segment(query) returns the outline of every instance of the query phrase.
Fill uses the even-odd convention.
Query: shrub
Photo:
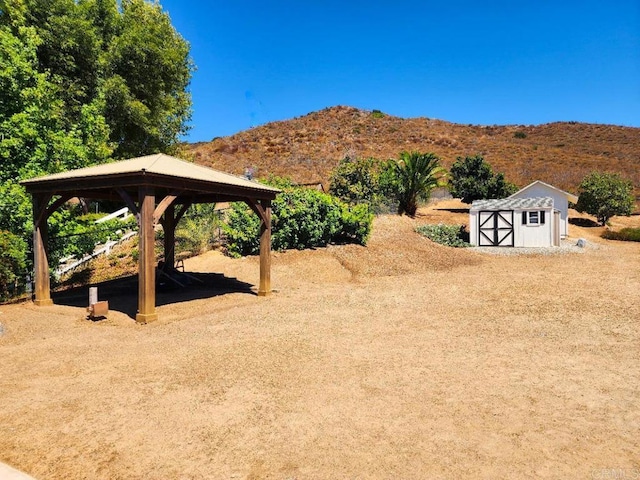
[[[337,243],[355,243],[365,245],[370,236],[372,225],[373,215],[368,207],[362,204],[361,205],[349,206],[343,203],[342,208],[341,217],[342,229],[336,233],[333,240]]]
[[[630,215],[635,203],[632,193],[632,186],[631,182],[623,178],[618,173],[608,173],[592,172],[583,179],[579,186],[579,195],[576,209],[580,212],[585,212],[595,216],[601,225],[605,225],[610,218],[617,215]]]
[[[467,236],[464,225],[458,225],[438,224],[436,225],[423,225],[416,228],[417,232],[435,242],[444,245],[452,247],[467,247],[471,245],[464,240]]]
[[[15,287],[22,273],[25,273],[26,263],[26,243],[19,237],[7,231],[0,231],[0,299],[5,301],[10,295],[10,290],[13,294],[17,293]]]
[[[607,230],[602,234],[602,238],[614,240],[625,241],[640,242],[640,228],[624,228],[619,231],[615,231]]]
[[[368,239],[371,229],[372,215],[367,205],[357,205],[352,207],[332,196],[316,190],[299,187],[285,187],[272,203],[272,246],[273,250],[301,249],[325,246],[330,243],[347,242],[365,244]],[[233,203],[223,228],[227,238],[227,252],[234,256],[257,254],[259,250],[259,218],[243,203]]]
[[[518,139],[523,139],[527,137],[527,135],[525,132],[521,131],[516,131],[513,136]]]
[[[333,171],[331,175],[329,193],[337,197],[344,202],[353,205],[365,203],[375,212],[388,212],[394,190],[393,161],[381,161],[373,158],[359,159],[346,156]],[[274,185],[280,188],[284,187],[280,185]]]
[[[176,253],[180,251],[189,251],[196,255],[203,253],[211,249],[220,240],[221,226],[222,223],[219,216],[215,210],[215,204],[200,204],[198,205],[192,205],[178,224],[175,233],[175,237],[176,243],[175,247]]]
[[[382,111],[375,109],[371,112],[371,116],[374,118],[383,118],[386,116]]]

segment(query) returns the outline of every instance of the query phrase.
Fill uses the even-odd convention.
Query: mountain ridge
[[[443,166],[448,169],[458,156],[481,154],[496,172],[503,172],[508,180],[522,187],[537,179],[574,193],[584,176],[594,170],[620,173],[633,182],[636,192],[640,191],[640,128],[575,122],[555,122],[538,125],[482,125],[460,124],[425,117],[403,118],[385,114],[377,110],[369,111],[346,106],[334,106],[291,119],[272,122],[208,142],[186,144],[186,152],[197,163],[240,175],[250,166],[259,178],[270,175],[287,176],[300,183],[322,182],[327,187],[332,169],[346,156],[362,158],[371,157],[381,159],[396,158],[403,149],[434,153],[441,158]]]

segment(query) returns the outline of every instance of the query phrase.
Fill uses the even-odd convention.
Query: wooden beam
[[[140,323],[146,323],[157,320],[158,316],[156,312],[155,297],[155,256],[154,247],[155,241],[153,217],[155,206],[155,198],[153,189],[144,186],[139,188],[139,202],[140,208],[139,217],[139,259],[138,288],[138,312],[136,316],[136,321]]]
[[[62,205],[69,200],[75,196],[70,194],[65,194],[56,199],[52,204],[45,208],[41,208],[41,212],[37,222],[40,223],[44,221],[46,222],[53,212]]]
[[[126,191],[121,188],[117,188],[116,190],[119,195],[136,218],[138,223],[139,231],[140,229],[140,221],[139,208],[134,202],[130,195]]]
[[[251,198],[244,198],[243,200],[258,216],[262,222],[270,224],[270,215],[267,220],[265,209],[262,204],[258,200]],[[269,208],[271,204],[270,201],[262,201],[264,202],[268,202]]]
[[[172,191],[169,195],[165,196],[155,209],[153,216],[154,224],[157,224],[160,219],[167,208],[174,203],[174,202],[181,193],[180,191]]]
[[[164,220],[163,224],[164,236],[164,257],[165,265],[168,265],[171,270],[175,267],[175,230],[176,226],[175,213],[175,208],[173,204],[170,204],[166,209],[164,213]]]
[[[263,200],[261,205],[257,205],[262,213],[261,217],[260,234],[260,282],[258,292],[258,296],[268,296],[271,292],[271,210],[271,200]]]
[[[175,223],[177,226],[177,224],[186,212],[188,209],[193,203],[191,199],[188,199],[182,204],[180,209],[176,212],[175,219]]]
[[[39,306],[45,306],[53,304],[50,294],[50,283],[49,268],[47,256],[48,229],[46,212],[48,203],[51,197],[50,195],[33,195],[33,208],[34,228],[33,232],[34,264],[35,296],[34,303]]]

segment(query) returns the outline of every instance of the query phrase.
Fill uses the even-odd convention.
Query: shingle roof
[[[26,186],[53,181],[63,181],[90,177],[95,178],[105,178],[125,174],[146,173],[193,180],[223,185],[242,187],[269,192],[279,192],[278,189],[226,173],[192,163],[164,154],[156,154],[141,157],[73,170],[27,180],[20,182]]]
[[[505,210],[528,209],[540,209],[553,208],[553,199],[550,197],[534,197],[530,198],[517,198],[495,199],[477,200],[472,202],[471,210]]]

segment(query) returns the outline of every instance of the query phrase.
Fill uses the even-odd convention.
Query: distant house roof
[[[507,198],[511,198],[521,194],[534,186],[539,185],[543,186],[550,189],[554,190],[565,196],[569,201],[573,203],[577,203],[578,197],[572,194],[553,186],[539,180],[537,180],[528,185],[512,195]]]
[[[540,209],[553,208],[553,199],[550,197],[514,198],[509,197],[504,199],[495,199],[477,200],[473,201],[470,210],[510,210],[533,209]]]

